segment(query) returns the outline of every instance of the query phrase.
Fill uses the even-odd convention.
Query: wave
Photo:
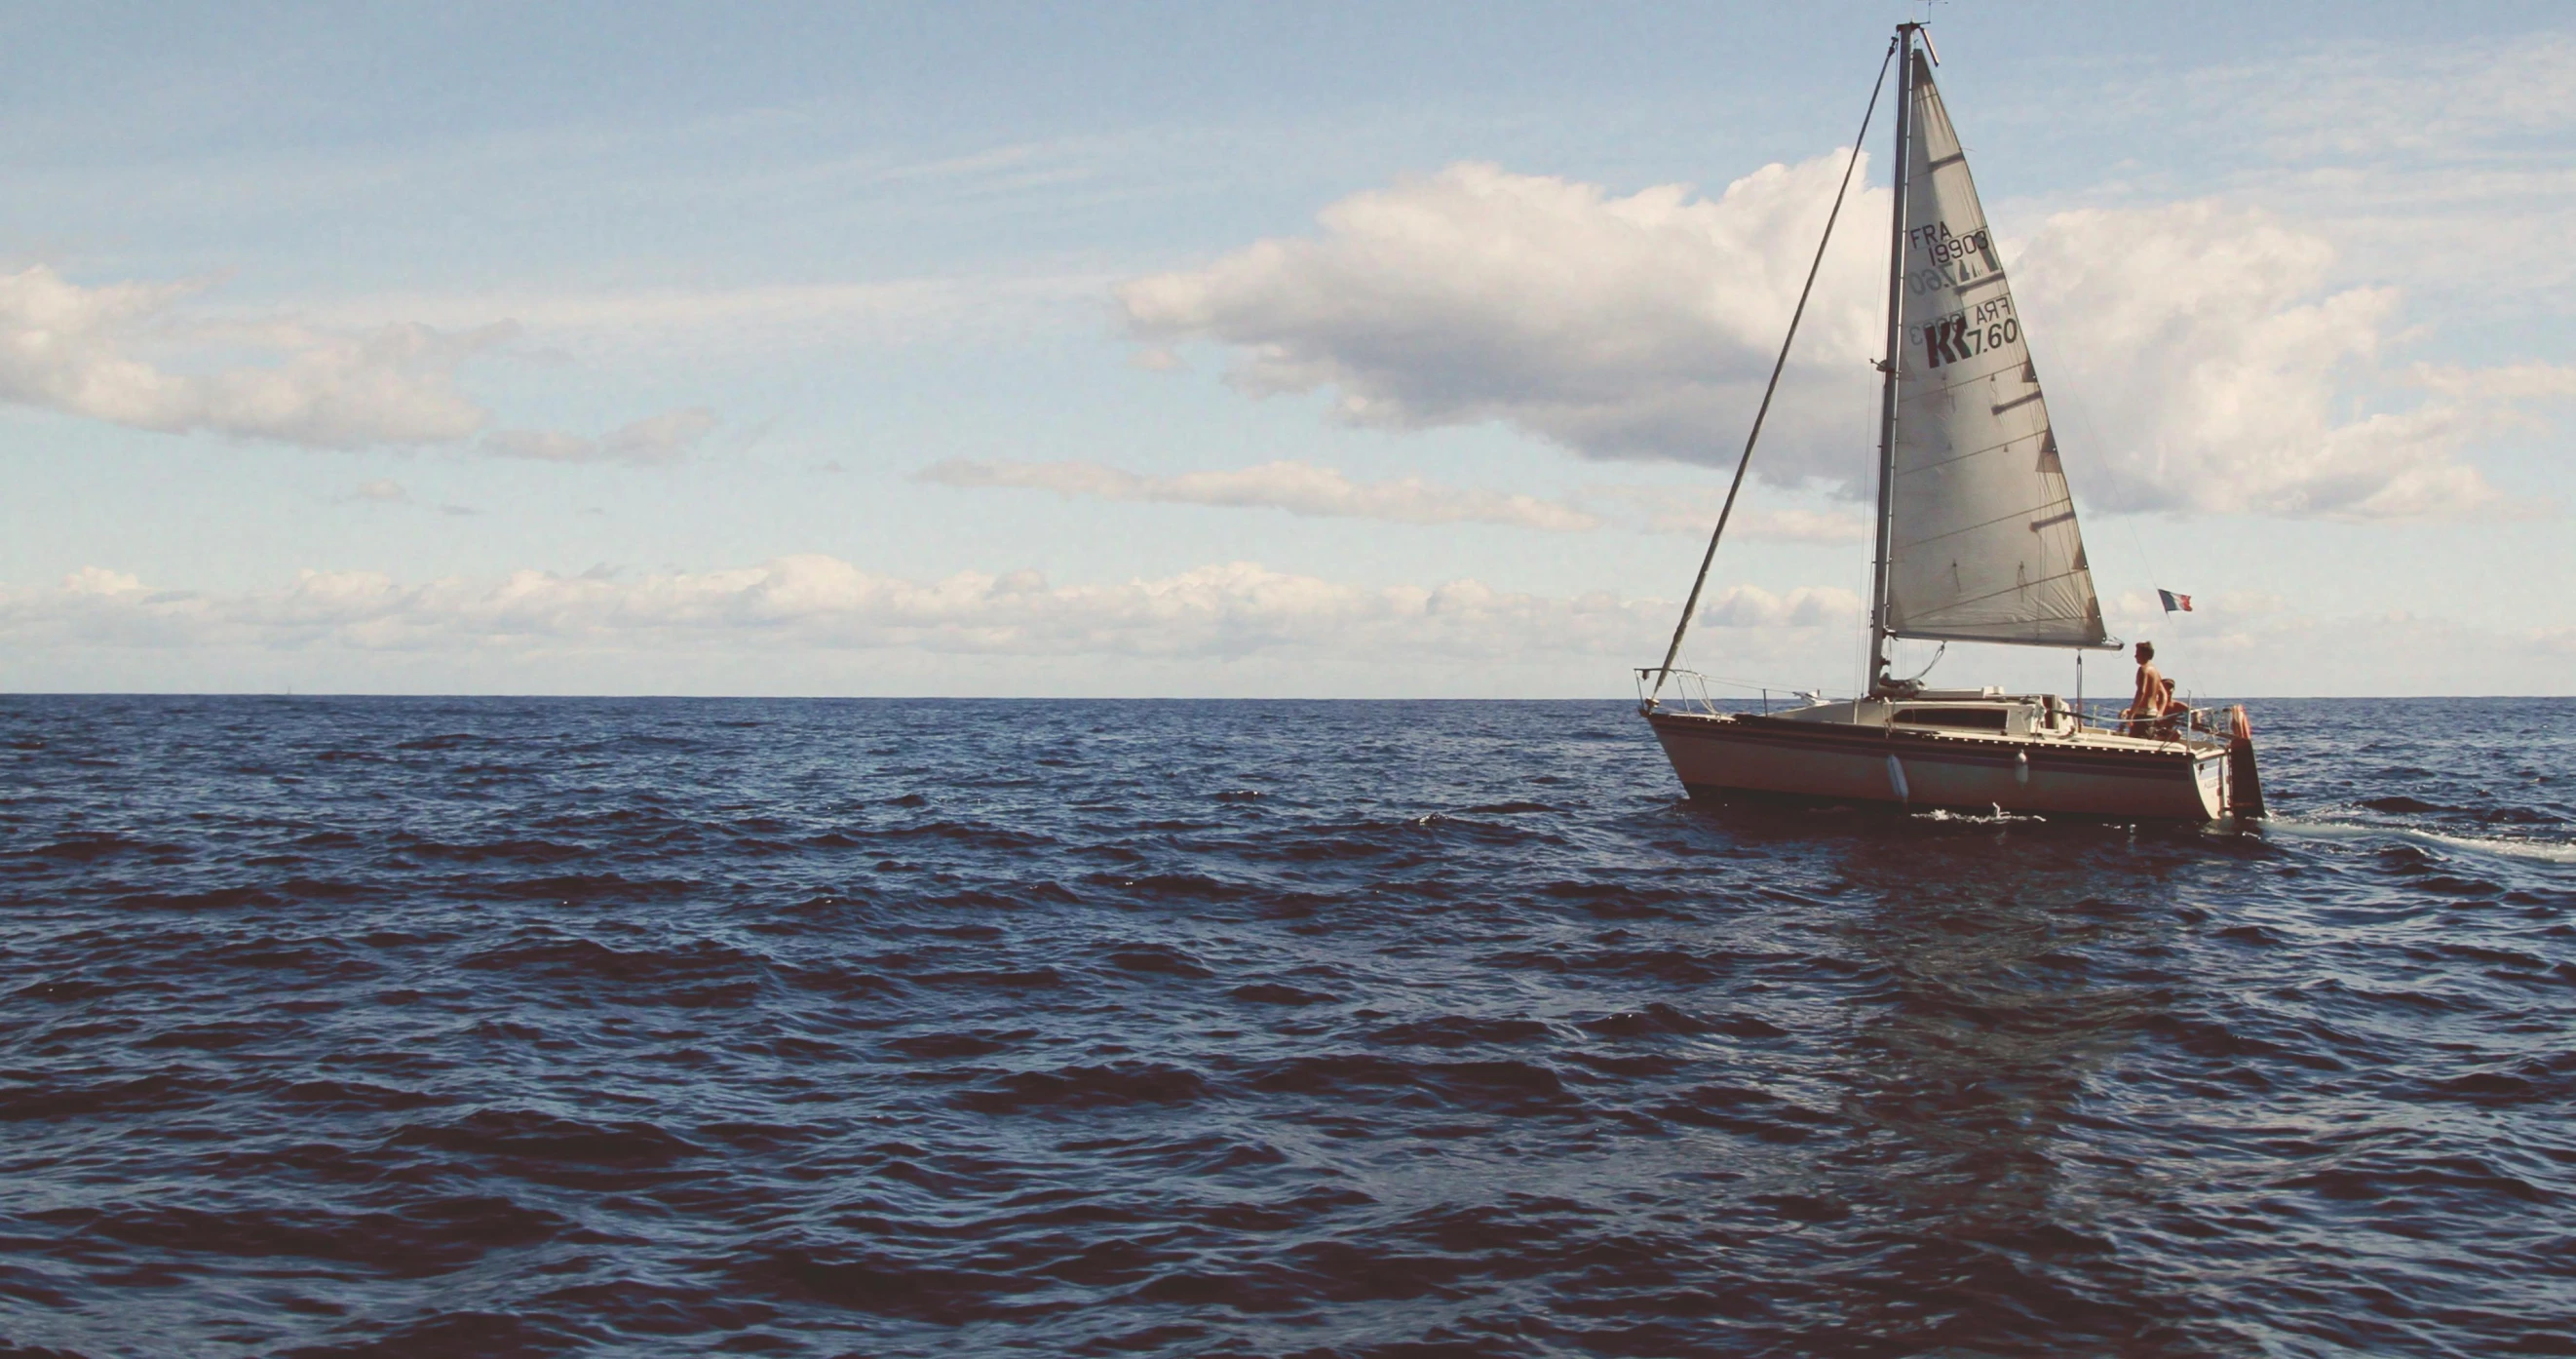
[[[951,1100],[959,1107],[990,1114],[1013,1114],[1041,1110],[1079,1110],[1184,1104],[1198,1100],[1208,1093],[1207,1082],[1196,1072],[1169,1064],[1149,1062],[1124,1062],[1098,1066],[1070,1066],[1047,1071],[1023,1071],[1000,1076],[982,1088],[957,1095]]]
[[[2473,836],[2418,827],[2311,817],[2278,817],[2266,822],[2267,828],[2288,833],[2339,839],[2390,837],[2472,852],[2545,863],[2576,863],[2576,842],[2505,836]]]
[[[2401,748],[2355,756],[2387,722],[2330,704],[2284,705],[2264,770],[2293,814],[2245,834],[1747,809],[1684,804],[1651,737],[1621,705],[0,699],[0,1006],[11,1250],[0,1270],[12,1354],[713,1352],[1177,1354],[2235,1352],[2254,1334],[2287,1348],[2418,1354],[2569,1348],[2553,1242],[2576,1192],[2561,1116],[2576,1094],[2576,968],[2566,705],[2452,705]]]

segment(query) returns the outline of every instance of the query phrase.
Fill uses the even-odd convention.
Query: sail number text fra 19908
[[[1909,249],[1925,252],[1933,264],[1946,265],[1966,257],[1972,252],[1981,255],[1991,254],[1990,233],[1983,227],[1963,236],[1954,234],[1945,221],[1910,227],[1907,233]]]

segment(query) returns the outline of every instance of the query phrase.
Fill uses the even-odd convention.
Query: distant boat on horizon
[[[1881,408],[1868,688],[1862,697],[1765,712],[1725,711],[1707,698],[1665,700],[1680,649],[1780,376],[1776,365],[1707,553],[1662,666],[1639,670],[1642,711],[1691,796],[1780,795],[1922,807],[2199,820],[2263,814],[2250,727],[2244,709],[2171,709],[2100,724],[2054,694],[2008,694],[1998,687],[1935,689],[1890,674],[1891,638],[2117,650],[2107,632],[2037,371],[1958,138],[1931,74],[1938,61],[1921,24],[1899,24],[1888,54],[1898,79],[1888,303]],[[1780,354],[1784,365],[1807,299],[1803,291]]]

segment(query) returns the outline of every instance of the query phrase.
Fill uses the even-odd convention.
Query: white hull
[[[2128,818],[2215,819],[2231,810],[2229,745],[2216,739],[2154,740],[2088,730],[2026,735],[1920,730],[1891,725],[1787,716],[1657,711],[1647,714],[1678,776],[1695,797],[1750,793],[1915,806]],[[1834,705],[1845,712],[1868,705]]]

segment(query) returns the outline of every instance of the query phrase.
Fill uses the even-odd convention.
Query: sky
[[[2012,276],[2110,624],[2200,696],[2576,693],[2576,475],[2564,454],[2576,381],[2576,14],[2556,5],[1854,3],[1831,5],[84,5],[0,9],[0,466],[0,689],[23,691],[1466,697],[1621,697],[1669,639],[1896,22],[1929,16],[1943,86]],[[1888,199],[1883,105],[1684,658],[1721,684],[1848,693],[1860,680]],[[2068,652],[1904,644],[1897,663],[1934,683],[2073,691]],[[2096,653],[2092,693],[2123,688],[2126,662]]]

